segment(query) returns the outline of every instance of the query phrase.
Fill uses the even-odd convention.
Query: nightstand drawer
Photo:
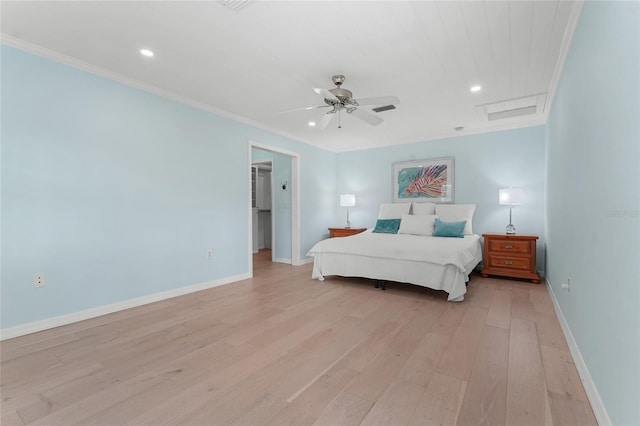
[[[345,237],[355,235],[364,232],[368,228],[329,228],[330,236],[330,238],[341,237]]]
[[[507,239],[489,239],[489,251],[494,252],[514,253],[523,254],[531,254],[531,245],[529,241],[515,241]]]
[[[495,255],[489,255],[488,266],[492,268],[500,268],[514,270],[530,271],[531,265],[530,258],[515,257]]]

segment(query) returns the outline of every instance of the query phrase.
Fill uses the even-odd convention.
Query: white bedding
[[[448,301],[461,301],[464,297],[469,274],[482,258],[482,253],[479,235],[466,235],[462,238],[448,238],[402,234],[391,234],[373,233],[369,230],[363,233],[348,237],[326,239],[316,244],[306,255],[314,257],[312,278],[321,280],[330,275],[361,277],[383,280],[409,283],[449,292]]]

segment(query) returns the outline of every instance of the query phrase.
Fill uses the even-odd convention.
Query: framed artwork
[[[393,163],[393,202],[409,202],[454,203],[454,157],[445,157],[443,158],[419,160]]]

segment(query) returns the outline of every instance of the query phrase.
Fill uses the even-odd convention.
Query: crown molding
[[[309,140],[302,140],[298,137],[254,121],[246,117],[230,113],[219,109],[211,105],[195,100],[138,80],[127,77],[115,72],[93,65],[81,60],[0,32],[0,43],[68,66],[111,80],[124,85],[150,93],[155,95],[190,107],[208,112],[225,118],[288,138],[323,150],[334,152]]]
[[[546,123],[548,119],[559,83],[562,76],[562,72],[570,49],[577,24],[581,15],[584,4],[584,0],[577,0],[572,3],[572,9],[569,16],[568,24],[565,30],[558,60],[549,86],[548,95],[544,111],[543,110],[544,123]]]
[[[338,153],[342,153],[391,147],[393,146],[433,142],[445,139],[450,139],[482,134],[489,133],[513,130],[524,128],[540,126],[545,124],[546,121],[542,114],[532,119],[506,125],[497,125],[475,128],[466,129],[463,131],[454,133],[449,131],[434,134],[419,140],[398,140],[383,144],[370,147],[360,147],[341,149],[334,149],[333,152]]]
[[[583,7],[583,0],[573,1],[570,14],[569,25],[565,31],[558,59],[549,88],[545,107],[541,114],[524,121],[492,125],[466,129],[462,132],[445,131],[429,134],[418,140],[395,139],[373,146],[338,147],[332,146],[325,146],[312,140],[308,140],[257,122],[246,117],[230,113],[201,102],[122,75],[88,63],[72,57],[0,32],[0,42],[7,45],[84,71],[161,97],[191,107],[201,110],[262,130],[329,152],[336,153],[382,148],[399,145],[433,141],[514,129],[523,128],[546,124],[552,104],[576,27]]]

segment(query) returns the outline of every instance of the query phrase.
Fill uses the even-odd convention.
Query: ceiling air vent
[[[373,111],[377,112],[377,113],[389,110],[397,109],[396,108],[394,105],[385,105],[387,106],[382,106],[374,108],[373,107]]]
[[[536,105],[532,105],[530,106],[524,107],[493,112],[487,114],[489,122],[490,121],[502,119],[520,116],[534,114],[536,113],[537,109]]]
[[[238,11],[248,6],[256,0],[219,0],[220,3],[224,6],[232,10],[237,11]]]
[[[488,121],[492,121],[537,114],[542,113],[544,110],[547,93],[497,102],[488,104],[480,105],[476,107],[481,114],[486,117]]]

